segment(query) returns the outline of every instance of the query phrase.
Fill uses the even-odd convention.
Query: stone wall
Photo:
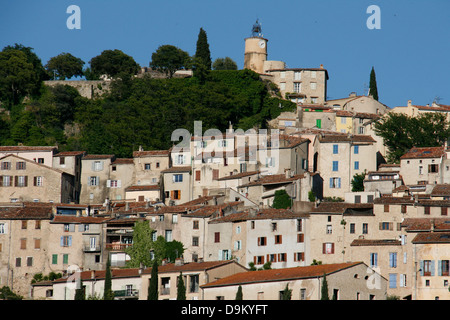
[[[73,81],[67,80],[55,80],[53,81],[44,81],[44,84],[50,87],[54,87],[58,85],[68,85],[73,87],[78,90],[81,96],[91,99],[100,96],[109,91],[111,83],[111,81],[101,80],[77,80]]]

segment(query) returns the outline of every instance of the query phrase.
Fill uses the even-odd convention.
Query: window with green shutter
[[[63,254],[63,264],[68,264],[68,260],[69,256],[68,254]]]
[[[58,256],[57,254],[53,254],[52,257],[52,264],[57,264]]]

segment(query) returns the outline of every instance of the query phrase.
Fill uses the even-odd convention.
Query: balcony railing
[[[135,289],[131,289],[133,290],[120,290],[114,291],[114,298],[121,299],[125,299],[138,298],[139,294],[139,290]]]
[[[85,246],[83,249],[84,252],[99,252],[101,251],[101,247],[99,246],[94,246],[96,247],[90,246]]]
[[[106,244],[105,247],[107,250],[116,251],[123,251],[127,248],[133,245],[131,244],[114,244],[108,243],[110,244]]]

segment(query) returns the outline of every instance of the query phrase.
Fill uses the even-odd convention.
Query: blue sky
[[[323,64],[329,73],[328,94],[329,99],[345,98],[350,92],[365,93],[368,87],[370,70],[375,67],[380,101],[391,107],[404,106],[410,98],[414,104],[428,104],[439,96],[441,103],[450,105],[450,18],[450,0],[397,0],[393,1],[361,0],[277,0],[239,0],[121,0],[28,0],[0,1],[0,48],[17,43],[32,47],[44,64],[52,57],[64,52],[69,52],[86,62],[106,49],[119,49],[130,55],[142,66],[148,66],[152,54],[160,45],[167,44],[175,45],[193,55],[200,27],[207,32],[212,59],[229,56],[242,68],[244,57],[244,39],[251,35],[251,27],[258,17],[261,22],[263,34],[268,40],[268,59],[285,61],[288,67],[300,67],[313,68]],[[81,8],[81,30],[67,29],[66,22],[70,15],[66,13],[67,6],[74,4]],[[370,5],[378,5],[381,11],[381,29],[370,30],[366,25],[366,20],[372,15],[365,12]]]

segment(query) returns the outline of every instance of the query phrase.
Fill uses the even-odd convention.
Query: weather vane
[[[262,32],[261,23],[260,24],[259,19],[257,19],[255,24],[253,25],[252,30],[252,36],[254,37],[258,36],[260,37],[262,36]]]

